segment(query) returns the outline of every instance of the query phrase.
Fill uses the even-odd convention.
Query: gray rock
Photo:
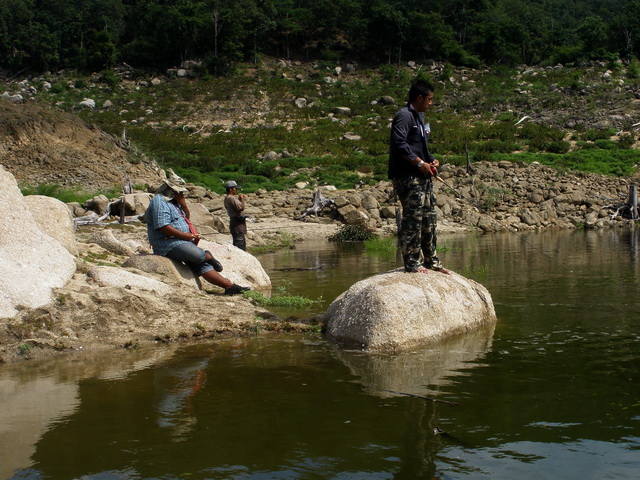
[[[349,194],[347,198],[348,198],[349,203],[355,207],[359,207],[362,206],[362,196],[359,194]]]
[[[140,271],[165,277],[167,282],[172,283],[180,283],[201,288],[201,282],[194,275],[190,268],[184,264],[159,255],[143,254],[132,256],[123,263],[123,268],[130,268],[140,270]]]
[[[200,200],[206,196],[207,196],[207,189],[201,186],[195,185],[190,185],[187,187],[189,191],[189,197],[199,200]]]
[[[100,215],[107,213],[107,208],[110,202],[108,198],[104,195],[98,195],[85,202],[84,206],[86,209],[94,211]]]
[[[71,213],[64,203],[52,197],[36,195],[24,197],[24,202],[26,207],[30,212],[41,231],[59,241],[72,255],[77,256],[78,252],[75,235],[75,227]]]
[[[380,214],[381,218],[390,219],[395,219],[396,217],[397,207],[391,206],[385,206],[380,209]]]
[[[337,197],[334,200],[336,207],[339,209],[346,206],[350,204],[350,202],[348,198],[342,195]]]
[[[342,135],[341,139],[352,141],[357,141],[361,140],[361,136],[356,134],[352,132],[346,132]]]
[[[70,280],[76,269],[74,258],[61,243],[42,231],[27,208],[15,179],[4,167],[0,165],[0,209],[4,214],[5,222],[0,240],[0,250],[2,257],[0,264],[0,318],[10,318],[16,315],[21,307],[35,309],[52,301],[55,288],[63,287]]]
[[[262,157],[262,161],[269,161],[276,160],[280,158],[280,156],[277,152],[273,151],[269,151]]]
[[[361,202],[362,207],[366,209],[366,210],[377,209],[381,206],[380,205],[378,201],[374,195],[370,193],[366,193],[362,195],[362,204]]]
[[[230,244],[223,244],[203,240],[199,243],[199,247],[211,251],[214,257],[224,265],[223,276],[232,282],[240,285],[249,286],[254,289],[267,289],[271,288],[271,280],[257,258],[250,254]]]
[[[538,204],[544,201],[544,197],[542,193],[538,191],[533,191],[529,196],[529,200],[530,202]]]
[[[110,252],[118,255],[129,256],[134,255],[135,252],[132,248],[115,237],[112,230],[108,229],[104,229],[94,233],[91,238],[91,242],[100,246]]]
[[[383,105],[396,105],[396,101],[393,97],[384,95],[379,100],[379,102]]]
[[[147,193],[135,193],[123,195],[123,200],[125,203],[125,211],[127,215],[141,215],[145,213],[150,203],[151,195]]]
[[[331,113],[338,115],[350,116],[351,114],[351,109],[348,107],[335,107],[331,109]]]
[[[141,275],[133,273],[117,267],[100,266],[96,266],[89,269],[86,275],[101,287],[114,287],[130,289],[135,289],[154,292],[160,295],[170,294],[172,290],[170,286],[160,281]]]
[[[527,225],[533,226],[538,224],[541,222],[541,218],[537,213],[533,212],[528,209],[524,209],[520,214],[519,217],[522,222]]]
[[[591,212],[586,214],[585,221],[586,226],[591,227],[595,226],[597,224],[598,218],[598,213],[596,212]]]
[[[190,219],[198,233],[204,235],[214,233],[218,231],[215,225],[213,218],[211,214],[204,204],[195,202],[189,202]]]
[[[365,226],[369,226],[369,219],[368,215],[363,212],[352,205],[348,205],[338,210],[341,216],[343,217],[344,223],[351,225]]]
[[[78,105],[79,107],[91,110],[93,110],[96,108],[96,104],[94,100],[89,98],[84,98]]]
[[[371,277],[356,283],[332,303],[326,311],[327,335],[332,341],[373,352],[388,351],[401,351],[494,324],[496,320],[495,311],[490,294],[482,285],[454,273],[447,275],[434,272],[427,274],[409,274],[401,272],[392,272]]]

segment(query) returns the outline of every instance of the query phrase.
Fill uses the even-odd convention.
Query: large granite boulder
[[[217,233],[217,229],[213,217],[205,205],[201,203],[189,202],[190,219],[199,234],[205,235],[215,233]]]
[[[42,231],[27,207],[14,177],[4,167],[0,166],[0,209],[3,213],[3,231],[0,237],[0,318],[10,318],[15,316],[20,308],[38,308],[53,300],[53,289],[66,285],[76,270],[74,258],[60,242]]]
[[[73,222],[73,218],[66,204],[55,198],[38,195],[32,195],[24,197],[25,205],[32,215],[37,225],[43,232],[59,241],[72,255],[77,256],[78,251],[75,234],[75,227]]]
[[[237,284],[250,287],[258,290],[271,288],[271,280],[257,258],[250,254],[230,244],[224,244],[201,240],[198,246],[205,250],[209,250],[216,259],[220,261],[224,268],[221,274],[230,281]]]
[[[482,285],[453,272],[449,275],[433,272],[426,274],[405,273],[400,270],[374,276],[356,283],[331,304],[326,313],[328,338],[338,343],[371,351],[400,351],[439,340],[495,323],[496,315],[490,294]]]

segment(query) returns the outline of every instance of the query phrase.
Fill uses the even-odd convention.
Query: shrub
[[[615,129],[589,129],[582,134],[582,139],[588,141],[594,141],[602,139],[608,139],[615,134]]]
[[[375,238],[375,234],[366,228],[356,225],[343,224],[337,233],[327,239],[332,242],[338,242],[342,243],[347,242],[363,242]]]

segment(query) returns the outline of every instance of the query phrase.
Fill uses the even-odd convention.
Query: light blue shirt
[[[172,249],[179,245],[190,242],[166,235],[158,230],[165,226],[169,225],[184,233],[190,233],[189,226],[180,209],[173,203],[168,201],[161,195],[157,194],[152,199],[146,213],[147,231],[150,243],[155,254],[165,256]]]

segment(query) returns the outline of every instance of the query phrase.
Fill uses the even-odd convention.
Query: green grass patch
[[[611,150],[588,149],[564,154],[552,154],[548,153],[540,154],[527,153],[510,155],[496,154],[492,157],[492,161],[508,160],[514,162],[521,160],[530,163],[534,161],[551,166],[561,171],[574,170],[613,176],[631,176],[636,170],[636,166],[640,160],[640,152],[634,150],[618,149]]]
[[[297,309],[301,309],[322,301],[322,299],[313,300],[302,296],[292,295],[288,293],[288,286],[286,283],[276,288],[276,292],[270,296],[266,296],[260,292],[254,291],[249,291],[243,292],[243,295],[255,301],[259,306],[266,307],[275,307]]]
[[[369,252],[387,254],[395,254],[397,247],[397,241],[395,237],[375,237],[364,241],[365,248]]]
[[[76,202],[82,204],[97,195],[103,194],[109,198],[114,198],[119,197],[122,193],[121,187],[115,185],[111,190],[96,192],[88,192],[79,188],[72,188],[74,189],[65,188],[59,185],[51,184],[42,184],[34,187],[23,183],[20,187],[23,196],[36,195],[46,196],[55,198],[65,203]]]
[[[281,232],[277,232],[278,236],[274,238],[264,245],[253,246],[248,248],[249,253],[256,255],[275,252],[275,251],[294,248],[294,242],[293,235],[287,232]]]

